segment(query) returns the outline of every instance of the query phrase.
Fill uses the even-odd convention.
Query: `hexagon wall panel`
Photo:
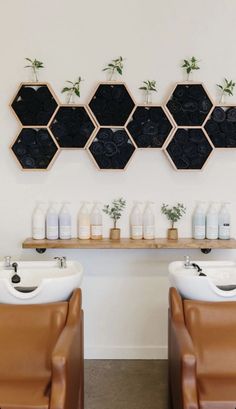
[[[42,83],[36,83],[32,84],[28,83],[24,83],[20,85],[20,86],[18,91],[11,104],[11,106],[21,124],[24,126],[46,126],[51,118],[56,109],[58,105],[55,97],[53,93],[48,84]]]
[[[236,148],[236,106],[216,106],[212,112],[211,116],[207,121],[205,125],[205,129],[214,146],[217,148]]]
[[[100,128],[95,137],[88,148],[89,151],[96,163],[99,169],[118,169],[122,170],[125,169],[135,150],[135,147],[126,130],[124,129],[120,129]]]
[[[52,136],[47,128],[23,128],[14,142],[11,148],[16,158],[20,164],[22,168],[30,170],[37,169],[39,170],[48,169],[52,163],[58,151],[58,147]]]
[[[97,88],[92,98],[89,103],[89,106],[94,115],[97,120],[98,124],[102,126],[124,126],[130,115],[135,105],[135,104],[125,84],[123,83],[100,83]]]
[[[137,106],[134,111],[131,119],[127,125],[127,128],[138,148],[161,148],[173,129],[173,125],[162,107],[158,106]]]
[[[193,126],[202,126],[213,106],[212,102],[205,89],[202,83],[178,83],[175,87],[166,105],[168,109],[175,121],[178,126],[184,126],[188,127]]]
[[[84,148],[93,134],[96,128],[96,124],[84,106],[63,105],[59,107],[50,124],[50,129],[58,143],[61,148]]]
[[[203,130],[199,128],[194,129],[192,128],[188,129],[178,128],[165,149],[172,163],[176,169],[193,170],[198,170],[202,169],[213,149],[206,135]]]

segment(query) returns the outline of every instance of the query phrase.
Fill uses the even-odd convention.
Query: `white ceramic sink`
[[[17,273],[21,279],[20,283],[16,284],[12,283],[11,279],[15,271],[4,268],[4,263],[0,263],[0,303],[17,304],[35,304],[62,301],[68,299],[75,288],[80,287],[83,269],[79,262],[71,261],[67,261],[65,268],[60,268],[58,261],[17,261],[18,267]]]
[[[169,276],[171,285],[177,288],[182,296],[183,297],[189,299],[207,301],[236,301],[236,263],[232,261],[193,261],[202,269],[202,273],[207,276],[199,276],[199,272],[193,268],[187,269],[182,261],[171,262],[169,266]]]

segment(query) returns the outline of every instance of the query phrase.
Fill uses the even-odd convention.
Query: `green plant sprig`
[[[161,209],[162,214],[164,214],[171,223],[171,227],[174,228],[174,224],[179,220],[183,217],[182,216],[186,213],[186,207],[181,203],[177,203],[177,205],[172,207],[168,206],[168,205],[163,203]]]
[[[35,79],[35,82],[38,82],[38,76],[37,74],[38,70],[44,68],[43,62],[40,61],[36,59],[25,58],[26,62],[27,61],[31,63],[27,65],[23,68],[31,68],[33,71]]]
[[[68,93],[68,102],[69,104],[74,93],[74,95],[78,96],[76,97],[80,97],[80,83],[83,81],[81,77],[79,76],[77,81],[75,81],[73,82],[68,80],[65,82],[69,84],[69,86],[64,87],[61,92],[64,93]]]
[[[108,215],[112,219],[114,224],[114,228],[116,228],[117,222],[121,217],[123,211],[126,205],[126,201],[122,198],[118,198],[120,199],[114,199],[111,204],[112,205],[105,205],[103,209],[102,209],[104,213]]]
[[[217,84],[217,87],[221,89],[221,95],[220,102],[222,102],[223,96],[226,94],[230,96],[233,96],[234,86],[235,88],[235,82],[232,81],[234,80],[229,80],[229,81],[225,78],[224,77],[224,81],[222,85],[221,84]]]
[[[147,80],[142,82],[143,85],[138,89],[145,91],[146,97],[146,102],[148,105],[149,101],[149,97],[151,92],[157,92],[156,83],[156,81],[152,80]]]
[[[195,70],[199,70],[201,68],[198,66],[199,60],[196,59],[196,57],[192,56],[191,59],[188,60],[184,59],[184,63],[180,66],[185,69],[187,74],[187,78],[189,79],[189,76],[191,72]]]
[[[120,75],[124,74],[123,73],[124,64],[124,60],[122,56],[121,56],[116,59],[112,60],[103,70],[104,71],[108,71],[110,72],[110,76],[109,80],[112,80],[114,73],[116,72]]]

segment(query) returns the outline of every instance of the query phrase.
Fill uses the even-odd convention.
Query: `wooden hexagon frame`
[[[236,149],[236,145],[231,147],[232,146],[226,147],[219,147],[215,146],[211,140],[210,136],[208,134],[207,130],[205,128],[207,121],[205,121],[204,125],[204,129],[214,148],[215,149],[218,151],[220,150],[225,151],[227,151],[232,149]],[[212,114],[215,108],[219,108],[217,107],[224,108],[235,108],[236,110],[236,104],[229,104],[225,103],[219,104],[221,103],[216,103],[217,104],[214,104],[212,112],[211,110],[211,114]],[[211,115],[206,119],[208,120],[211,119]],[[235,134],[236,136],[236,133]]]
[[[10,105],[11,110],[17,121],[20,125],[21,127],[38,128],[43,128],[47,127],[51,119],[51,117],[49,120],[47,124],[45,125],[36,125],[38,124],[26,125],[22,124],[22,123],[16,113],[12,106],[12,105],[22,86],[29,86],[34,87],[47,86],[54,99],[56,102],[57,106],[51,116],[52,117],[60,104],[58,98],[54,92],[54,91],[50,84],[46,82],[22,82],[18,87],[16,92],[14,95],[14,96],[10,102],[9,107]]]
[[[97,130],[96,131],[96,132],[92,139],[90,137],[90,141],[86,148],[86,150],[93,163],[94,163],[97,169],[102,172],[122,172],[126,170],[134,156],[136,151],[137,150],[136,145],[132,137],[129,132],[125,127],[126,126],[120,127],[122,126],[101,126],[99,125]],[[96,137],[97,133],[101,130],[99,129],[110,129],[125,130],[135,149],[134,150],[130,158],[126,164],[124,168],[120,169],[108,168],[106,169],[100,168],[97,162],[89,149],[91,145]]]
[[[215,106],[215,105],[211,97],[204,84],[205,83],[200,82],[190,81],[184,81],[180,82],[176,82],[172,88],[172,90],[170,94],[168,96],[165,101],[165,105],[166,109],[169,113],[169,114],[176,125],[176,127],[185,129],[186,128],[199,128],[204,127],[205,124],[212,112]],[[205,119],[201,125],[196,125],[192,126],[186,125],[178,125],[175,120],[168,108],[167,105],[168,101],[170,100],[172,96],[174,91],[178,85],[201,85],[203,88],[207,96],[212,104],[212,106]]]
[[[90,143],[90,142],[95,136],[98,130],[99,126],[96,120],[96,119],[89,108],[87,104],[59,104],[53,115],[50,120],[47,126],[50,130],[52,134],[53,134],[50,128],[57,113],[61,107],[71,107],[71,108],[75,107],[75,108],[79,107],[84,108],[94,126],[94,129],[84,147],[59,147],[60,150],[85,150]],[[56,137],[53,138],[56,139]]]
[[[125,127],[128,121],[136,106],[135,100],[134,99],[126,83],[121,81],[101,81],[103,82],[98,82],[96,86],[91,94],[90,98],[88,100],[87,107],[94,118],[99,127],[105,128],[120,129]],[[128,94],[133,102],[134,106],[131,111],[127,118],[127,119],[123,125],[115,125],[111,124],[107,125],[101,125],[90,107],[89,103],[90,104],[100,85],[123,85],[125,88]]]
[[[211,141],[204,128],[202,127],[183,127],[178,126],[172,134],[172,136],[168,139],[164,145],[163,151],[175,170],[179,172],[202,172],[205,168],[208,162],[214,151],[214,147]],[[177,168],[174,162],[169,154],[167,150],[167,148],[169,144],[172,140],[174,136],[178,129],[197,129],[201,130],[204,134],[212,149],[206,160],[203,165],[202,168],[198,169],[181,169]]]
[[[34,127],[24,126],[26,127],[21,127],[16,137],[12,143],[9,148],[15,160],[20,168],[23,172],[39,172],[46,171],[50,170],[52,166],[57,158],[61,150],[59,146],[50,129],[46,126],[42,127],[43,126],[38,127]],[[57,150],[55,154],[52,158],[47,168],[30,168],[28,169],[23,167],[17,157],[12,148],[13,148],[13,146],[17,140],[20,134],[23,129],[46,129],[50,135],[57,148]]]
[[[136,104],[131,113],[128,119],[125,124],[125,128],[127,132],[131,138],[136,148],[136,149],[141,150],[159,150],[157,151],[163,150],[166,143],[171,137],[175,131],[177,126],[175,122],[167,109],[165,105],[157,104]],[[135,141],[131,135],[128,129],[128,125],[133,116],[134,112],[138,107],[144,107],[150,108],[154,107],[162,108],[166,116],[171,124],[172,128],[167,136],[165,141],[161,147],[138,147]]]

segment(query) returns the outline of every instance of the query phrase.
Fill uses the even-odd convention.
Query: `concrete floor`
[[[167,361],[163,360],[85,360],[85,409],[167,409]]]

